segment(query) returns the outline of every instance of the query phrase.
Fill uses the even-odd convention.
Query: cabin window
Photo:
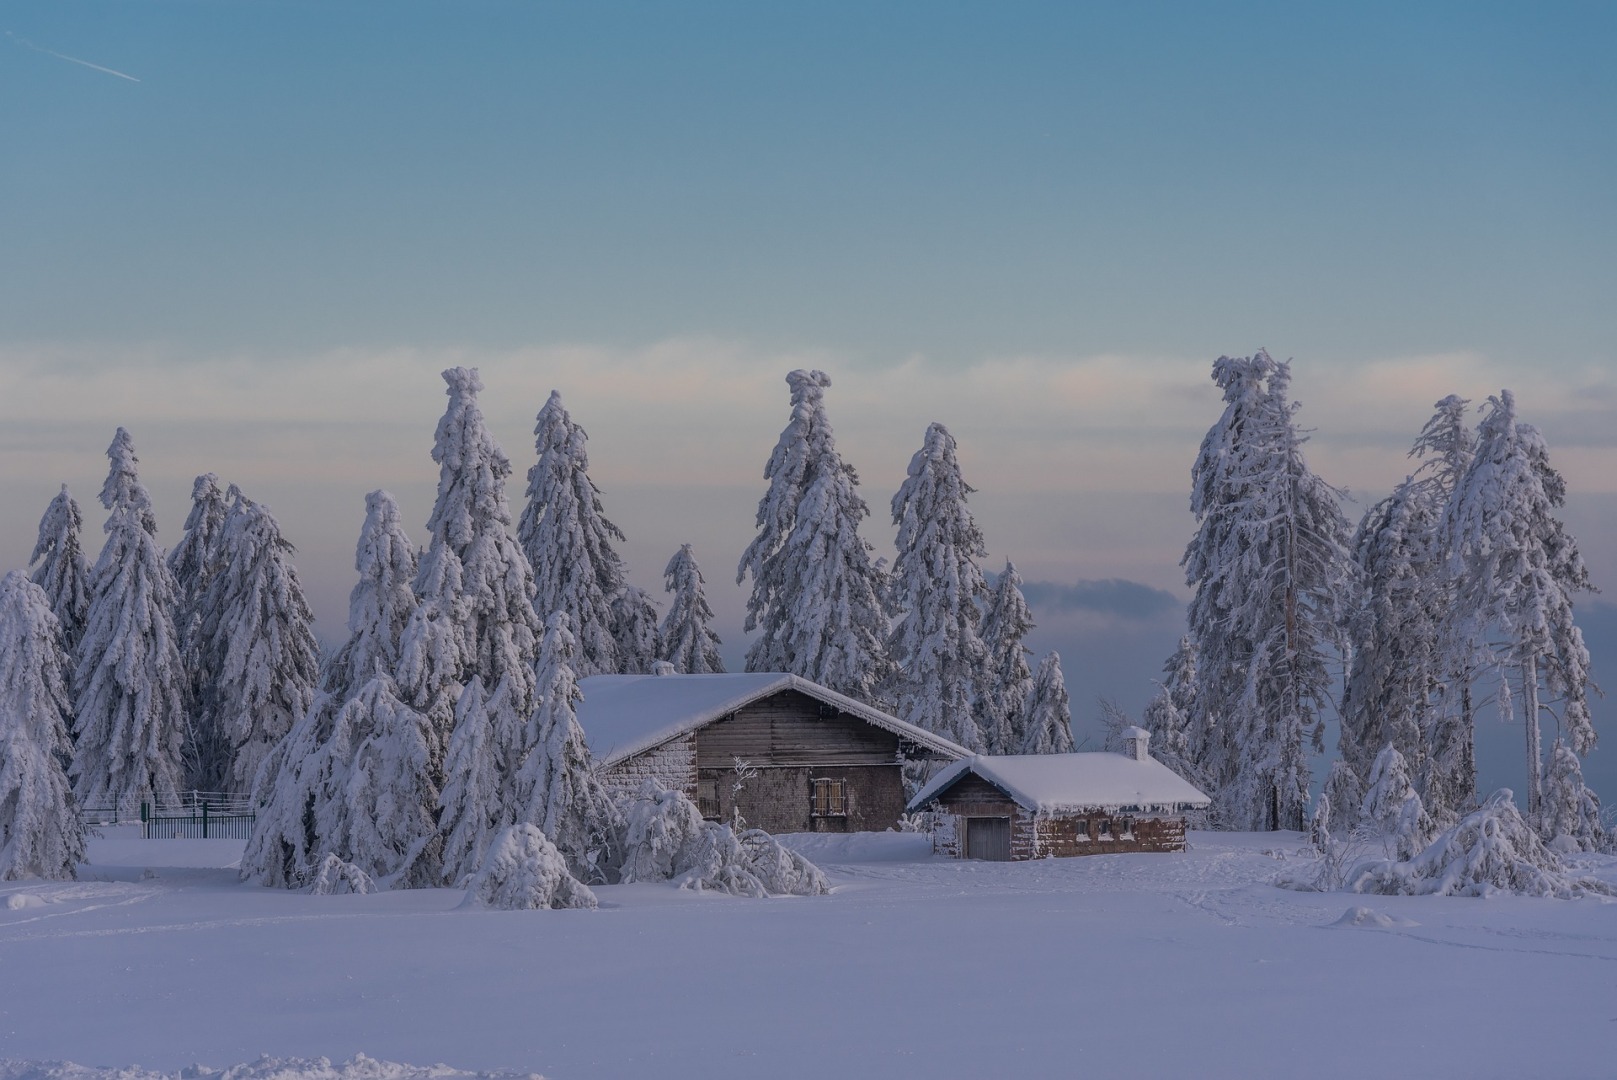
[[[1097,838],[1101,840],[1110,840],[1114,838],[1111,831],[1111,822],[1107,819],[1103,818],[1099,820],[1097,827]]]
[[[1120,821],[1120,830],[1121,838],[1125,840],[1133,840],[1135,837],[1133,819],[1125,818]]]
[[[847,802],[846,781],[842,779],[829,779],[823,778],[813,780],[813,791],[812,814],[817,817],[845,817],[847,813]]]
[[[714,779],[699,779],[697,787],[697,802],[700,814],[704,819],[717,820],[721,817],[718,792],[718,781]]]
[[[1088,823],[1086,819],[1075,819],[1074,827],[1076,840],[1087,840],[1089,836]]]

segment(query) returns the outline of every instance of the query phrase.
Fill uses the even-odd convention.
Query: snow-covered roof
[[[689,675],[601,675],[579,680],[583,699],[576,712],[596,762],[609,766],[711,723],[751,703],[791,688],[940,754],[956,759],[969,755],[967,748],[801,677],[781,672]]]
[[[1137,760],[1121,753],[1090,752],[1082,753],[1000,756],[976,755],[958,760],[941,771],[911,800],[908,809],[914,811],[942,793],[969,772],[993,784],[1018,804],[1031,811],[1137,808],[1141,810],[1199,807],[1209,805],[1210,798],[1156,759]]]

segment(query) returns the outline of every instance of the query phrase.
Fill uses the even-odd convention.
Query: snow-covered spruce
[[[579,646],[575,669],[579,677],[621,672],[617,640],[613,637],[613,604],[625,585],[623,565],[612,543],[624,541],[624,535],[604,514],[599,491],[588,475],[587,433],[573,421],[555,390],[537,415],[535,429],[537,460],[528,472],[527,502],[519,523],[518,538],[534,570],[536,589],[533,605],[541,622],[558,610],[568,615]]]
[[[456,707],[455,724],[445,763],[439,827],[443,837],[443,881],[452,886],[480,867],[502,817],[500,768],[496,753],[494,729],[481,679],[475,676],[465,688]],[[494,696],[501,698],[506,694],[507,684],[502,683]]]
[[[1547,447],[1536,427],[1516,421],[1514,396],[1507,389],[1488,399],[1473,460],[1458,485],[1443,520],[1458,580],[1457,603],[1470,622],[1472,640],[1493,640],[1491,660],[1499,672],[1499,698],[1507,716],[1513,697],[1521,700],[1526,740],[1528,817],[1535,820],[1541,808],[1541,714],[1545,707],[1557,708],[1571,751],[1582,756],[1595,746],[1595,734],[1587,705],[1590,659],[1574,617],[1572,596],[1593,586],[1576,544],[1554,512],[1565,500],[1565,480],[1549,464]]]
[[[1617,888],[1601,880],[1570,875],[1558,855],[1546,846],[1517,810],[1510,789],[1499,789],[1482,806],[1436,838],[1427,848],[1408,861],[1372,860],[1357,865],[1349,874],[1348,886],[1353,892],[1393,895],[1437,895],[1486,896],[1498,892],[1567,899],[1590,894],[1617,895]]]
[[[1224,393],[1225,411],[1207,434],[1192,470],[1192,509],[1199,527],[1183,558],[1187,582],[1194,590],[1187,617],[1200,651],[1191,729],[1216,732],[1198,763],[1213,783],[1213,819],[1226,827],[1245,829],[1302,829],[1308,797],[1307,743],[1322,749],[1322,709],[1330,702],[1332,656],[1343,647],[1341,629],[1353,584],[1338,493],[1307,469],[1290,393],[1290,366],[1261,352],[1249,358],[1222,357],[1213,364],[1213,377]]]
[[[1451,394],[1436,403],[1410,454],[1424,459],[1419,472],[1431,491],[1431,499],[1442,509],[1435,529],[1433,578],[1427,585],[1437,594],[1430,601],[1444,613],[1434,627],[1437,637],[1431,648],[1439,663],[1441,684],[1428,721],[1424,775],[1418,778],[1428,811],[1445,827],[1477,806],[1474,685],[1483,660],[1474,624],[1458,601],[1459,576],[1454,547],[1456,536],[1446,524],[1447,510],[1475,456],[1477,435],[1466,423],[1467,400]]]
[[[624,883],[672,881],[682,888],[758,897],[773,895],[822,895],[830,891],[823,873],[804,857],[785,848],[765,832],[753,829],[738,833],[728,825],[703,820],[696,804],[680,791],[658,789],[648,780],[639,793],[626,801],[623,810],[623,849],[620,879]]]
[[[476,398],[483,385],[476,370],[457,366],[443,371],[450,403],[437,428],[432,458],[441,467],[436,501],[427,525],[431,538],[417,575],[416,592],[423,601],[434,601],[458,632],[459,668],[453,674],[458,684],[477,674],[488,687],[509,677],[512,694],[523,712],[533,704],[531,674],[540,622],[533,608],[535,589],[532,568],[511,533],[512,516],[504,487],[512,466],[487,428]]]
[[[1330,807],[1329,815],[1332,829],[1345,833],[1359,823],[1360,809],[1364,802],[1364,784],[1356,772],[1341,759],[1333,762],[1322,789],[1321,800],[1329,800]]]
[[[61,629],[45,592],[18,570],[0,577],[0,881],[33,878],[72,880],[84,855],[84,833],[63,765],[70,753],[69,730],[70,700],[65,681],[67,661],[61,646]]]
[[[109,513],[104,529],[108,537],[90,577],[90,602],[74,675],[76,747],[72,771],[75,795],[82,806],[116,803],[132,815],[143,800],[172,801],[182,783],[181,758],[185,727],[185,677],[173,621],[175,594],[173,581],[155,537],[156,525],[149,496],[138,479],[138,463],[129,434],[120,427],[107,452],[111,465],[100,498]]]
[[[219,732],[229,756],[200,775],[201,789],[251,794],[261,764],[311,702],[319,681],[319,649],[312,630],[313,617],[292,561],[293,547],[266,506],[239,496],[225,522],[220,563],[208,585],[201,626],[206,656],[218,666],[213,673],[214,692],[208,709],[197,718],[204,737],[210,728]]]
[[[897,530],[897,555],[889,576],[891,611],[898,621],[888,640],[889,655],[895,667],[891,686],[883,696],[894,702],[899,718],[978,752],[988,749],[989,741],[979,723],[981,690],[989,676],[986,650],[978,631],[989,593],[977,560],[987,556],[982,534],[965,503],[972,490],[961,475],[955,440],[941,423],[928,426],[921,449],[913,455],[903,484],[890,503]]]
[[[89,603],[88,571],[81,546],[82,517],[79,507],[64,484],[48,506],[40,522],[37,541],[29,560],[33,567],[32,581],[44,591],[51,609],[58,621],[65,651],[70,658],[75,654],[84,629]]]
[[[1073,752],[1074,743],[1071,728],[1070,701],[1060,664],[1060,655],[1052,651],[1039,663],[1025,708],[1024,742],[1017,752],[1021,754],[1061,754]]]
[[[1211,787],[1201,768],[1202,749],[1208,741],[1207,732],[1191,730],[1191,718],[1194,714],[1197,653],[1194,638],[1182,636],[1175,651],[1164,664],[1164,679],[1158,683],[1158,691],[1147,704],[1139,724],[1153,735],[1149,746],[1154,757],[1199,788]]]
[[[612,606],[612,632],[618,655],[619,672],[625,674],[650,674],[661,657],[662,645],[656,603],[646,591],[632,585],[625,585],[614,599]]]
[[[523,822],[503,829],[492,842],[485,861],[469,883],[463,907],[478,907],[504,910],[595,909],[598,901],[592,891],[569,873],[567,861],[539,828]]]
[[[209,585],[223,561],[225,524],[238,490],[232,485],[229,499],[212,472],[194,478],[191,506],[180,541],[168,552],[167,563],[175,585],[175,625],[185,675],[186,703],[190,718],[185,745],[185,783],[192,789],[219,790],[219,777],[227,771],[232,750],[224,734],[212,720],[217,714],[217,677],[223,659],[211,654],[203,627]]]
[[[598,880],[612,856],[608,848],[620,822],[617,809],[594,771],[585,737],[576,715],[576,706],[582,697],[572,665],[578,650],[567,613],[558,611],[548,618],[537,669],[540,699],[523,732],[523,751],[513,779],[509,804],[517,821],[536,825],[549,837],[581,877]]]
[[[240,878],[275,888],[301,888],[311,883],[319,868],[325,840],[346,837],[343,795],[351,753],[349,745],[333,745],[334,736],[348,736],[347,728],[338,733],[335,722],[342,703],[321,692],[296,721],[290,733],[270,752],[254,792],[255,821],[240,863]]]
[[[366,515],[356,546],[354,565],[359,577],[350,594],[347,640],[322,673],[322,689],[342,701],[371,678],[378,669],[397,673],[404,631],[418,603],[413,586],[418,568],[416,551],[404,527],[399,509],[391,493],[378,489],[366,495]]]
[[[683,544],[664,570],[665,589],[672,597],[661,630],[662,651],[660,658],[674,665],[676,672],[684,674],[722,673],[725,669],[719,652],[720,640],[711,627],[713,613],[705,597],[705,581],[690,544]]]
[[[747,653],[746,670],[791,672],[859,700],[871,700],[877,688],[886,684],[891,672],[885,641],[889,625],[883,602],[883,574],[870,558],[871,546],[858,535],[858,525],[870,512],[857,493],[858,476],[837,451],[822,399],[831,379],[822,371],[795,370],[787,375],[793,412],[763,472],[769,486],[756,514],[758,533],[739,560],[737,584],[750,575],[753,579],[745,630],[760,632]]]
[[[312,895],[366,895],[376,892],[376,885],[372,878],[357,866],[344,861],[334,854],[328,853],[319,865],[309,889]]]
[[[1553,849],[1565,853],[1608,850],[1613,841],[1602,824],[1600,800],[1585,784],[1579,758],[1558,739],[1552,747],[1548,762],[1539,833]]]
[[[1375,831],[1395,851],[1398,859],[1409,859],[1429,843],[1435,830],[1414,785],[1406,760],[1393,744],[1388,743],[1374,760],[1360,807],[1359,820],[1362,825]]]
[[[439,600],[430,597],[418,602],[406,623],[400,640],[395,682],[401,698],[427,719],[429,770],[438,776],[449,743],[452,739],[456,716],[456,704],[463,688],[457,680],[462,654],[459,648],[464,639],[461,632],[464,627],[444,611]],[[501,683],[511,692],[531,698],[532,672],[504,677]],[[446,562],[459,565],[452,552],[441,551]]]
[[[982,637],[987,656],[987,671],[980,689],[978,722],[991,753],[1006,754],[1018,752],[1026,737],[1025,707],[1034,682],[1028,659],[1032,653],[1023,642],[1034,626],[1031,612],[1021,591],[1022,580],[1013,563],[1007,560],[1004,570],[995,580],[983,624]]]
[[[342,796],[346,836],[333,838],[328,826],[321,837],[339,840],[326,847],[389,888],[437,887],[442,876],[441,843],[437,828],[439,793],[434,779],[429,749],[431,735],[428,719],[400,700],[390,677],[378,673],[342,709],[335,720],[334,748],[353,746],[353,759],[345,775]]]

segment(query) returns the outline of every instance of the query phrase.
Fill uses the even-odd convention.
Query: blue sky
[[[957,434],[993,555],[1052,585],[1040,646],[1062,648],[1081,717],[1101,691],[1133,703],[1177,632],[1171,615],[1108,611],[1076,582],[1122,579],[1180,597],[1189,460],[1218,407],[1206,364],[1222,352],[1293,355],[1316,469],[1369,504],[1408,470],[1402,453],[1438,396],[1516,390],[1524,416],[1542,426],[1574,492],[1567,514],[1600,584],[1617,584],[1617,258],[1617,8],[1609,4],[705,4],[62,2],[0,4],[0,499],[17,510],[0,528],[5,565],[25,559],[37,513],[64,479],[90,508],[113,425],[132,428],[171,543],[195,472],[214,469],[272,504],[288,527],[327,638],[339,634],[364,491],[385,484],[424,523],[434,475],[426,455],[447,363],[484,367],[491,422],[522,473],[532,415],[556,385],[593,436],[592,456],[639,584],[649,588],[679,542],[694,541],[735,639],[742,600],[728,570],[748,538],[764,460],[785,417],[783,372],[806,363],[833,371],[832,417],[879,513],[931,419]],[[1617,759],[1590,767],[1617,798]],[[892,535],[880,512],[868,532],[880,549]]]

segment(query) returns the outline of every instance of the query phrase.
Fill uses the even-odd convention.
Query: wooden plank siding
[[[1186,850],[1186,829],[1183,814],[1121,813],[1098,809],[1054,813],[1029,811],[992,784],[978,776],[968,774],[937,798],[933,832],[933,851],[956,858],[969,857],[964,848],[967,819],[974,817],[1011,818],[1011,859],[1022,860],[1049,856],[1062,857],[1131,852],[1172,852]]]
[[[823,716],[820,702],[796,690],[783,690],[683,736],[603,769],[602,778],[613,791],[636,791],[648,777],[665,787],[682,789],[719,820],[729,821],[737,808],[748,825],[772,832],[843,831],[877,831],[895,827],[905,808],[899,737],[856,716],[830,710]],[[842,781],[847,813],[839,816],[813,816],[814,780]],[[737,760],[758,771],[735,791]]]

